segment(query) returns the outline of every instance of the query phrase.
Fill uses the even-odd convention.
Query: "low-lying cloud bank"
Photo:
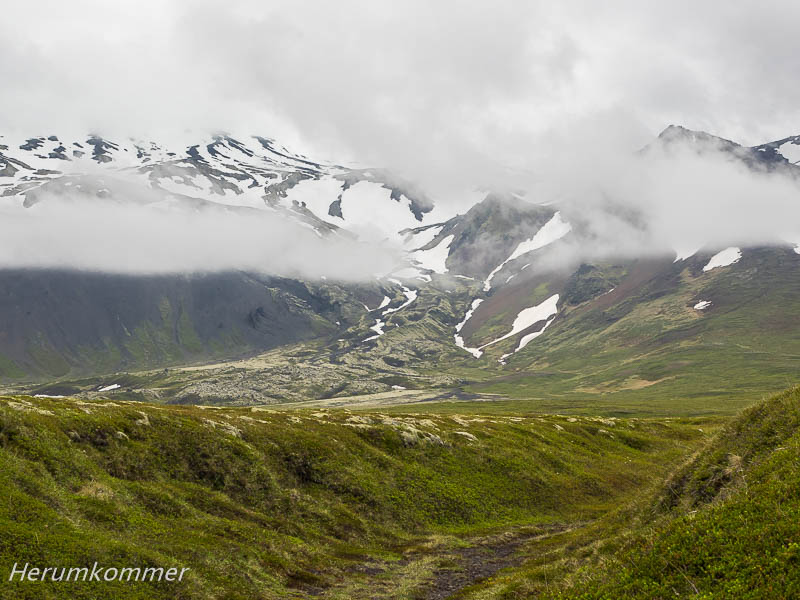
[[[589,259],[607,256],[638,257],[675,251],[684,257],[703,247],[712,249],[733,245],[741,246],[772,245],[800,241],[800,180],[789,165],[771,171],[758,163],[748,164],[735,155],[712,144],[656,144],[637,154],[603,153],[601,148],[578,154],[557,153],[539,164],[539,176],[530,178],[528,198],[553,201],[582,234],[569,252],[573,259]]]
[[[544,154],[530,157],[531,171],[508,178],[508,186],[524,192],[530,202],[552,204],[574,228],[548,260],[564,265],[613,258],[627,259],[674,253],[683,258],[702,248],[800,243],[800,169],[787,164],[772,168],[748,154],[750,150],[709,139],[699,143],[686,131],[687,138],[673,142],[658,140],[641,152],[608,152],[599,133],[579,149],[553,139]],[[345,231],[322,236],[311,227],[265,205],[262,209],[217,205],[198,200],[176,198],[150,188],[120,172],[110,177],[103,172],[102,183],[111,187],[110,197],[100,199],[89,193],[81,195],[71,187],[53,185],[38,196],[35,205],[24,209],[18,197],[4,199],[0,206],[0,268],[64,268],[135,274],[242,270],[295,278],[364,281],[388,275],[408,264],[399,248],[372,235],[369,242]],[[99,174],[86,175],[83,187],[92,192],[91,179]],[[367,206],[358,221],[370,218]],[[385,231],[385,224],[376,223],[375,232]]]
[[[389,273],[397,267],[400,258],[392,249],[362,242],[334,234],[323,239],[312,229],[267,211],[214,209],[196,211],[126,203],[114,203],[60,198],[43,201],[29,209],[3,208],[0,212],[0,268],[65,268],[117,273],[152,274],[241,270],[288,277],[350,281],[361,280]]]

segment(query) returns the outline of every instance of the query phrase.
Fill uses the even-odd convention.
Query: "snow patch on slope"
[[[403,309],[415,301],[418,295],[417,291],[403,286],[403,293],[407,299],[402,305],[396,308],[389,308],[384,311],[383,315],[385,316]]]
[[[521,332],[535,324],[542,321],[548,321],[556,315],[558,310],[557,305],[559,298],[559,294],[554,294],[543,302],[535,306],[524,309],[519,312],[512,325],[512,330],[508,333],[480,347],[481,350],[489,346],[511,337]],[[517,349],[517,352],[521,348],[537,335],[535,335],[523,343],[521,339],[520,345]],[[549,323],[536,333],[541,334]],[[529,333],[523,340],[531,335]]]
[[[288,191],[285,206],[291,206],[292,200],[304,205],[318,217],[333,224],[344,226],[344,219],[329,215],[330,204],[342,193],[342,182],[332,177],[324,177],[319,179],[307,179],[300,182]]]
[[[545,246],[561,238],[572,230],[572,226],[562,219],[560,211],[557,211],[549,221],[537,231],[534,237],[519,244],[515,250],[509,257],[507,261],[513,260],[527,253]]]
[[[708,264],[703,267],[703,271],[707,272],[715,268],[728,266],[739,261],[742,255],[740,249],[737,247],[729,247],[714,255],[710,260]]]
[[[472,316],[474,312],[483,301],[483,299],[475,299],[466,313],[463,320],[455,326],[455,344],[460,348],[464,349],[476,358],[480,358],[482,351],[477,348],[466,347],[463,337],[459,333]]]
[[[379,306],[371,310],[379,310],[385,307],[391,302],[391,298],[388,296],[384,296]]]
[[[800,146],[793,140],[786,142],[777,148],[780,154],[786,158],[790,163],[796,163],[800,162]]]
[[[423,268],[442,274],[447,272],[446,261],[449,255],[449,248],[454,238],[454,235],[449,235],[442,239],[435,247],[425,250],[419,250],[412,253],[412,256],[419,264]]]
[[[675,248],[676,256],[674,262],[685,260],[695,255],[703,246],[685,246],[687,247]]]
[[[521,242],[508,258],[507,258],[490,273],[484,283],[484,291],[489,291],[491,288],[491,282],[494,276],[509,262],[521,256],[550,244],[561,238],[573,229],[571,225],[562,219],[560,211],[557,211],[549,221],[537,231],[535,235],[531,239]]]
[[[703,300],[697,303],[692,307],[696,310],[703,310],[711,306],[712,302]]]
[[[366,181],[360,181],[343,193],[341,207],[345,227],[365,241],[382,241],[387,239],[402,243],[402,237],[398,231],[419,225],[411,211],[409,199],[402,195],[399,202],[391,198],[391,192],[380,184]]]
[[[404,240],[404,247],[409,250],[415,250],[427,245],[439,234],[444,227],[443,223],[442,225],[431,226],[421,231],[416,232],[412,231],[407,234]]]
[[[533,332],[522,337],[517,348],[516,348],[514,352],[517,352],[523,349],[529,342],[543,334],[547,327],[552,323],[555,318],[555,311],[552,316],[547,320],[540,330]]]
[[[386,323],[379,318],[378,318],[375,325],[371,326],[370,329],[376,332],[376,335],[371,336],[367,338],[365,338],[364,342],[369,341],[376,339],[381,336],[385,333],[383,329]]]
[[[397,308],[388,308],[382,312],[381,317],[376,319],[376,324],[369,328],[377,334],[362,340],[365,342],[373,340],[385,334],[384,328],[387,323],[383,320],[386,316],[404,309],[417,299],[418,295],[418,291],[403,286],[403,293],[406,298],[405,302]],[[380,306],[372,310],[380,310],[387,306],[391,300],[388,296],[384,296]],[[399,284],[399,280],[389,280],[395,283]]]
[[[522,337],[516,349],[511,353],[504,354],[498,361],[502,364],[506,364],[506,359],[510,356],[526,347],[529,342],[543,334],[548,327],[555,319],[555,313],[545,323],[540,330],[533,332]]]

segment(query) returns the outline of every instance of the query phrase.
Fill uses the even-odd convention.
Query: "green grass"
[[[25,377],[25,372],[12,360],[0,354],[0,376],[10,379],[17,379]]]
[[[642,493],[629,504],[585,527],[532,544],[526,549],[529,559],[523,568],[466,591],[462,597],[475,599],[556,598],[563,600],[601,600],[622,598],[789,599],[800,597],[800,409],[800,388],[794,388],[748,409],[722,429],[704,448],[653,492]]]
[[[386,577],[397,577],[405,598],[414,596],[440,558],[431,541],[453,548],[478,535],[525,525],[582,523],[595,520],[626,499],[667,476],[674,465],[705,440],[715,423],[704,420],[623,420],[511,414],[492,417],[297,411],[273,412],[260,407],[213,409],[128,403],[7,397],[0,400],[0,483],[5,499],[0,504],[0,571],[6,579],[13,562],[52,566],[114,565],[191,567],[189,578],[180,584],[0,584],[0,598],[305,598],[314,590],[335,590],[362,580],[346,597],[370,597],[370,575],[357,570],[366,563],[381,565]]]
[[[800,283],[795,275],[798,261],[782,251],[758,250],[745,255],[737,269],[721,269],[694,275],[690,269],[665,271],[624,299],[604,308],[582,307],[565,311],[545,333],[508,361],[508,365],[499,370],[495,362],[501,353],[509,352],[515,340],[488,349],[485,358],[456,371],[469,381],[463,388],[468,392],[496,394],[521,401],[517,409],[598,414],[666,416],[670,415],[735,414],[757,398],[768,396],[797,383],[800,369],[800,332],[793,324],[800,307]],[[691,309],[698,297],[714,300],[712,307],[702,312]]]
[[[794,389],[748,410],[725,429],[713,445],[668,482],[658,508],[666,512],[667,524],[657,523],[654,529],[638,536],[613,568],[596,578],[590,578],[565,594],[567,598],[667,597],[676,589],[679,595],[709,598],[755,599],[800,597],[800,390]]]
[[[458,569],[463,549],[484,549],[490,558],[498,536],[520,536],[520,564],[460,589],[456,597],[471,600],[665,598],[796,598],[800,589],[800,390],[795,388],[748,408],[732,421],[716,417],[648,419],[502,413],[487,414],[447,412],[272,411],[264,407],[210,408],[21,397],[0,398],[0,485],[7,501],[0,503],[0,572],[5,580],[13,562],[50,566],[112,565],[190,567],[189,577],[180,584],[0,584],[0,598],[308,598],[421,598],[442,569]]]

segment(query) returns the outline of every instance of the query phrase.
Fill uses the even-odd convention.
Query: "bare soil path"
[[[444,600],[450,598],[457,593],[490,577],[504,569],[521,565],[526,557],[519,551],[527,542],[540,539],[565,531],[568,526],[555,524],[535,531],[517,532],[510,532],[494,537],[477,540],[476,544],[454,550],[449,558],[452,565],[437,568],[433,573],[433,578],[419,597],[422,600]]]

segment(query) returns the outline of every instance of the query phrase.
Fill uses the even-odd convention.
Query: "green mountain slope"
[[[382,296],[378,285],[354,285],[316,284],[241,272],[185,275],[122,275],[60,270],[0,270],[0,382],[34,378],[42,381],[62,377],[205,362],[257,353],[271,348],[332,335],[358,321],[365,312],[361,302],[378,302]]]
[[[108,393],[119,398],[183,403],[252,404],[318,400],[394,391],[398,387],[431,391],[428,401],[439,395],[450,400],[493,394],[507,409],[580,414],[614,414],[618,416],[732,414],[752,402],[753,397],[776,392],[795,382],[800,363],[800,333],[792,316],[800,311],[800,256],[790,248],[743,248],[741,259],[733,265],[702,271],[713,252],[702,252],[682,262],[666,258],[577,265],[572,273],[524,270],[513,284],[484,294],[478,281],[442,276],[413,290],[417,297],[409,303],[400,285],[365,287],[356,293],[330,284],[313,290],[334,311],[320,324],[321,334],[308,341],[280,346],[255,358],[196,367],[97,376],[25,388],[33,393],[97,395],[95,391],[114,383],[121,387]],[[515,353],[521,337],[542,327],[541,322],[485,349],[479,360],[456,346],[454,331],[475,297],[486,298],[461,331],[469,347],[484,344],[507,333],[519,312],[555,294],[561,297],[558,314],[544,332]],[[297,301],[299,317],[313,324],[317,312]],[[375,310],[384,294],[390,299],[384,309]],[[375,338],[375,321],[381,320],[383,333]],[[371,303],[372,311],[357,303],[361,296]],[[482,410],[463,406],[455,410]]]
[[[470,589],[463,597],[475,599],[555,598],[576,600],[697,598],[732,599],[792,599],[800,595],[800,427],[800,388],[794,388],[753,406],[727,424],[708,444],[653,492],[647,492],[587,527],[530,544],[525,551],[528,559],[524,567]]]
[[[605,573],[578,586],[563,597],[594,598],[628,597],[635,598],[671,597],[675,592],[682,597],[757,599],[765,598],[788,599],[800,596],[800,417],[800,390],[794,389],[748,410],[727,427],[710,447],[671,479],[665,489],[660,507],[671,521],[633,540],[626,554],[605,569]]]
[[[644,261],[625,265],[626,273],[612,291],[576,305],[567,305],[544,334],[513,355],[499,374],[467,388],[479,392],[492,392],[531,401],[543,410],[580,410],[624,413],[683,414],[694,411],[736,412],[758,394],[773,393],[794,383],[800,363],[800,333],[793,324],[800,307],[800,257],[791,248],[745,248],[738,264],[702,272],[710,252],[674,264],[671,259]],[[491,362],[515,347],[516,338],[489,348],[482,361]],[[712,303],[704,309],[694,308],[701,300]],[[482,372],[487,373],[494,367],[485,365]]]

